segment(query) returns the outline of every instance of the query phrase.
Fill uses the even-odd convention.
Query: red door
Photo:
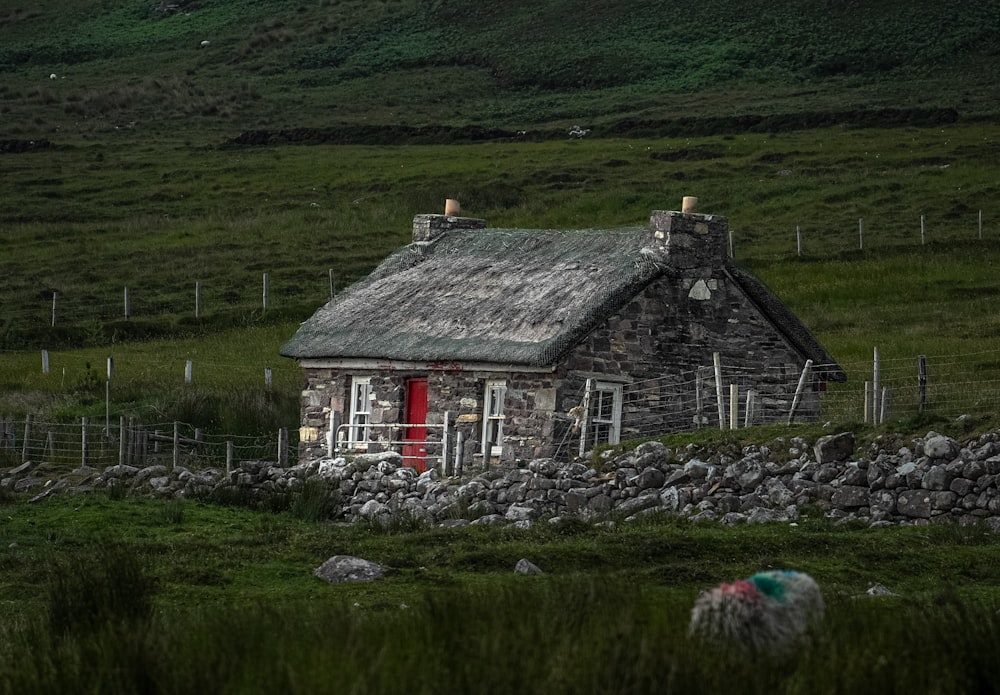
[[[408,379],[406,383],[405,408],[405,423],[409,425],[425,425],[428,407],[427,392],[427,379],[415,379]],[[404,466],[414,467],[418,472],[423,472],[427,469],[426,448],[426,441],[427,431],[426,427],[406,427],[404,432],[403,457]]]

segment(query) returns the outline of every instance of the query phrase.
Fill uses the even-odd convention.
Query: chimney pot
[[[698,198],[693,196],[684,196],[682,200],[682,205],[681,212],[687,214],[695,213],[697,208]]]
[[[445,202],[445,210],[444,214],[447,216],[458,216],[461,211],[461,207],[459,201],[456,199],[447,198]]]

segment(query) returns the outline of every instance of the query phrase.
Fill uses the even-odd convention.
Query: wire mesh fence
[[[849,380],[805,389],[801,394],[786,372],[722,366],[717,370],[709,366],[666,377],[634,382],[623,387],[620,435],[623,440],[647,438],[702,428],[738,429],[760,425],[816,420],[844,423],[888,424],[924,414],[951,419],[968,414],[979,415],[1000,412],[1000,378],[983,370],[983,365],[1000,364],[1000,351],[983,351],[970,354],[880,359],[876,349],[872,362],[840,363]],[[27,461],[91,467],[125,464],[140,467],[156,464],[194,469],[237,465],[245,460],[272,461],[282,466],[294,465],[298,459],[298,431],[275,426],[273,435],[243,436],[210,433],[181,422],[146,424],[127,418],[58,422],[0,415],[0,466],[9,468]],[[822,371],[823,365],[812,365],[812,369]]]
[[[273,436],[240,436],[211,434],[187,424],[178,422],[143,425],[132,419],[121,418],[109,424],[84,418],[74,422],[56,422],[37,420],[30,416],[19,418],[0,416],[0,467],[13,467],[29,461],[85,468],[101,468],[119,464],[143,467],[160,464],[169,468],[184,467],[190,469],[225,466],[230,469],[241,461],[271,461],[284,466],[290,465],[296,461],[297,432],[279,427]]]

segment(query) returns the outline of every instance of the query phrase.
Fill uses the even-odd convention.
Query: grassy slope
[[[862,364],[878,341],[887,357],[968,352],[999,330],[988,316],[996,254],[991,239],[997,196],[997,129],[985,118],[996,112],[997,7],[989,4],[881,3],[878,8],[810,3],[632,2],[479,3],[475,2],[181,3],[184,12],[161,16],[149,2],[9,3],[0,13],[0,139],[51,140],[52,148],[0,156],[3,169],[0,349],[90,346],[90,353],[66,354],[71,381],[112,350],[121,358],[144,352],[144,374],[174,374],[193,349],[189,342],[137,350],[122,344],[163,334],[196,341],[218,333],[201,351],[233,375],[271,363],[282,336],[327,296],[330,268],[341,286],[358,278],[408,237],[410,215],[438,209],[443,197],[459,197],[467,210],[497,226],[579,227],[643,223],[651,209],[675,206],[681,195],[698,194],[705,210],[729,215],[739,258],[772,285],[844,364]],[[556,140],[411,147],[219,147],[246,129],[373,125],[521,126],[556,136]],[[936,128],[795,130],[797,124],[883,107],[956,109],[960,124]],[[713,122],[708,131],[736,127],[745,113],[769,114],[765,132],[637,139],[639,133],[673,132],[685,117]],[[3,357],[5,391],[52,390],[37,380],[37,352]],[[575,122],[594,128],[584,141],[566,141],[565,128]],[[919,214],[926,214],[931,246],[915,250]],[[796,224],[803,226],[805,258],[790,264]],[[971,241],[980,209],[987,212],[987,243]],[[269,273],[271,313],[260,313],[261,275]],[[853,254],[860,217],[866,218],[866,255]],[[202,283],[203,318],[192,318],[195,282]],[[33,397],[5,398],[7,412],[23,412]],[[129,286],[133,317],[122,321],[122,289]],[[279,381],[295,384],[295,367],[279,363]],[[58,328],[49,330],[52,292],[58,294]],[[947,316],[956,329],[942,335],[938,319]],[[134,392],[150,388],[151,381],[136,380]]]
[[[999,9],[990,3],[884,2],[873,8],[856,3],[683,1],[670,4],[641,0],[622,3],[561,0],[539,4],[514,0],[484,4],[471,0],[443,2],[270,2],[180,3],[187,11],[163,16],[148,2],[124,0],[103,3],[65,2],[47,11],[29,3],[11,3],[0,21],[5,37],[0,66],[6,68],[2,101],[6,116],[0,134],[68,137],[132,126],[147,134],[182,130],[186,139],[259,127],[280,128],[348,123],[409,124],[477,124],[531,127],[554,123],[608,124],[621,119],[835,111],[879,107],[951,107],[970,115],[996,112],[997,85],[988,77],[997,71]]]

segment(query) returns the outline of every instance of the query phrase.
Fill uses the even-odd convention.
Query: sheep
[[[787,653],[802,643],[809,633],[822,622],[825,606],[819,586],[809,575],[794,571],[782,570],[761,572],[747,579],[721,585],[702,593],[695,602],[691,617],[690,634],[716,645],[741,649],[750,652],[780,654]]]

